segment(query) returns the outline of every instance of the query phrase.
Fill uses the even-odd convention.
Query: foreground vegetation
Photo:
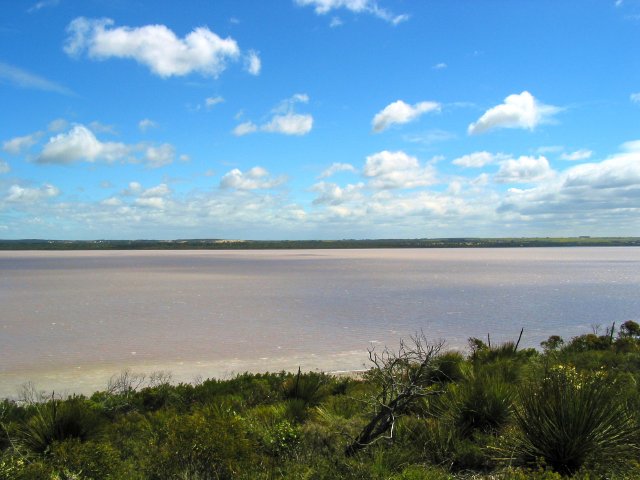
[[[595,237],[584,236],[580,237],[545,238],[540,237],[524,238],[468,238],[378,239],[308,240],[232,240],[210,239],[154,240],[44,240],[40,239],[0,240],[0,250],[181,250],[204,249],[210,250],[311,249],[350,249],[373,248],[502,248],[525,247],[614,246],[640,246],[640,237]]]
[[[472,337],[467,355],[444,350],[441,344],[431,343],[421,334],[403,343],[396,350],[370,351],[372,368],[360,378],[340,378],[318,373],[242,374],[231,380],[207,380],[197,384],[171,384],[169,374],[158,373],[147,378],[127,371],[113,378],[106,389],[91,396],[47,397],[26,386],[20,401],[4,400],[0,405],[0,479],[314,479],[383,479],[406,480],[483,479],[640,478],[640,325],[630,320],[614,332],[614,326],[566,341],[554,335],[541,344],[543,351],[518,348],[518,342],[496,345]]]

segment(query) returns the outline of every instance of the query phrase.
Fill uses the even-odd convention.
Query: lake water
[[[229,376],[239,372],[292,369],[335,371],[366,368],[367,347],[397,346],[399,339],[421,330],[431,339],[445,339],[451,348],[464,348],[470,335],[485,338],[489,332],[493,341],[515,340],[524,327],[523,346],[536,346],[553,333],[566,338],[591,331],[592,326],[640,318],[640,248],[580,248],[209,251],[0,252],[0,396],[14,396],[21,384],[31,379],[41,389],[85,393],[104,388],[109,377],[127,367],[135,372],[172,371],[175,380],[192,381],[197,377]]]

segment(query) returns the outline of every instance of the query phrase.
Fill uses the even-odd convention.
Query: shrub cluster
[[[423,343],[405,344],[395,353],[372,354],[373,370],[361,376],[339,377],[317,373],[289,373],[243,374],[229,380],[208,380],[195,384],[173,384],[164,372],[147,378],[127,371],[113,378],[106,390],[91,395],[62,398],[27,395],[20,401],[3,400],[0,404],[0,480],[107,479],[159,480],[168,479],[381,479],[408,480],[481,479],[640,478],[640,325],[628,320],[616,333],[614,324],[601,335],[596,331],[566,341],[556,335],[541,343],[542,351],[518,348],[517,342],[491,346],[477,338],[470,339],[469,354],[442,350]]]

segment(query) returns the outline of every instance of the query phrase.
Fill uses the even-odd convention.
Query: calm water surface
[[[421,329],[432,339],[444,338],[451,347],[464,347],[469,336],[490,336],[496,341],[516,338],[522,326],[526,330],[522,343],[533,347],[553,333],[566,337],[590,331],[594,324],[606,325],[640,317],[640,248],[612,248],[434,249],[372,250],[32,252],[0,252],[0,396],[15,395],[19,385],[30,379],[42,388],[85,393],[105,386],[108,378],[127,366],[135,371],[171,370],[177,380],[229,375],[235,372],[292,369],[346,370],[363,368],[369,346],[397,345],[398,339]]]

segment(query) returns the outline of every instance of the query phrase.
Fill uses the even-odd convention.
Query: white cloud
[[[381,189],[412,188],[429,185],[435,183],[435,169],[430,165],[421,167],[417,158],[408,155],[402,151],[391,152],[386,150],[367,157],[363,170],[363,175],[370,179],[369,183],[372,188]]]
[[[335,16],[331,19],[329,26],[332,28],[335,28],[343,25],[343,22],[339,17]]]
[[[345,163],[334,163],[322,172],[318,178],[321,179],[330,177],[339,172],[346,171],[352,172],[356,173],[356,169],[351,164]]]
[[[442,62],[435,64],[432,68],[432,69],[437,70],[442,70],[447,68],[448,66],[446,63]]]
[[[305,135],[311,131],[313,123],[313,117],[308,114],[297,114],[292,112],[282,115],[276,115],[268,123],[264,124],[261,128],[262,131],[273,133],[281,133],[287,135]]]
[[[373,132],[380,133],[394,124],[405,124],[417,119],[423,114],[432,111],[439,111],[441,107],[439,103],[435,102],[420,102],[413,105],[410,105],[401,100],[399,100],[388,105],[381,111],[375,115],[372,121]]]
[[[143,132],[144,132],[151,128],[157,128],[158,124],[154,121],[147,118],[145,118],[138,123],[138,128]]]
[[[245,59],[245,69],[252,75],[256,76],[260,74],[261,70],[261,60],[258,55],[256,51],[250,50]]]
[[[140,27],[115,27],[112,19],[89,19],[80,17],[73,20],[67,28],[68,36],[64,48],[65,52],[72,56],[78,56],[86,51],[89,58],[95,59],[122,58],[133,59],[150,68],[152,72],[162,77],[181,76],[196,72],[206,76],[216,77],[224,71],[228,62],[239,59],[241,53],[236,41],[230,37],[223,39],[205,27],[196,28],[183,38],[178,38],[175,33],[163,25],[148,25]]]
[[[207,109],[211,109],[212,108],[216,105],[224,102],[224,98],[220,96],[216,96],[214,97],[209,97],[205,99],[205,105]]]
[[[355,13],[366,13],[371,14],[392,24],[396,25],[409,19],[407,14],[396,15],[385,9],[379,6],[375,0],[295,0],[295,3],[302,6],[313,6],[316,14],[323,15],[328,13],[333,10],[340,9],[345,9]]]
[[[628,141],[622,144],[620,149],[626,152],[640,152],[640,140],[635,140],[633,141]]]
[[[13,138],[4,142],[3,143],[3,150],[8,153],[15,155],[17,155],[27,150],[38,142],[40,138],[45,134],[40,131],[31,134],[27,135]]]
[[[586,160],[592,157],[593,151],[585,149],[581,149],[570,153],[564,153],[559,157],[563,160],[572,161]]]
[[[279,186],[285,182],[286,178],[281,176],[276,178],[271,177],[268,171],[262,167],[256,166],[245,172],[238,169],[234,169],[225,174],[222,178],[219,186],[224,189],[248,190],[269,189]]]
[[[121,200],[116,197],[110,197],[106,199],[105,199],[100,202],[101,205],[109,206],[113,206],[117,207],[122,205],[123,204],[122,200]]]
[[[0,159],[0,174],[5,174],[11,171],[10,165],[6,162]]]
[[[559,107],[543,104],[538,101],[526,90],[519,94],[512,94],[505,98],[504,103],[491,108],[484,113],[477,122],[470,124],[468,128],[468,133],[472,135],[483,133],[496,128],[519,128],[532,130],[540,124],[548,122],[552,116],[561,110]]]
[[[58,188],[50,184],[44,184],[41,188],[36,188],[22,187],[18,185],[13,185],[9,188],[7,197],[5,199],[6,201],[14,203],[33,203],[45,198],[58,196],[60,192]]]
[[[69,89],[52,81],[26,71],[14,66],[0,62],[0,79],[5,79],[15,86],[23,88],[33,89],[45,91],[48,91],[71,96],[75,94]]]
[[[312,186],[310,190],[318,193],[318,197],[312,202],[317,205],[322,204],[335,205],[339,205],[343,203],[361,199],[362,195],[361,193],[364,187],[364,183],[350,184],[345,187],[341,187],[334,183],[320,182]]]
[[[67,164],[79,161],[83,161],[94,162],[100,160],[111,162],[124,158],[130,153],[131,148],[123,143],[109,142],[100,142],[89,129],[82,125],[75,125],[68,133],[62,133],[50,138],[37,158],[37,162],[42,163],[48,163]]]
[[[599,163],[583,163],[569,169],[557,176],[555,180],[529,189],[511,189],[498,207],[498,212],[513,215],[523,221],[533,223],[538,219],[564,226],[571,224],[578,226],[588,224],[597,225],[601,229],[605,227],[613,228],[613,232],[619,232],[621,228],[637,230],[640,216],[640,150],[628,150],[614,155]]]
[[[150,146],[145,149],[144,155],[144,159],[147,165],[152,168],[158,168],[173,163],[175,156],[175,148],[171,145],[166,143],[156,147]]]
[[[304,94],[296,94],[291,97],[284,100],[272,110],[273,115],[270,120],[264,123],[259,126],[250,121],[244,122],[236,126],[233,131],[233,135],[241,136],[259,131],[271,133],[276,133],[301,136],[311,132],[313,125],[313,117],[309,114],[299,114],[294,112],[294,108],[297,103],[308,103],[309,99],[308,95]]]
[[[60,0],[43,0],[36,3],[31,7],[27,10],[27,13],[33,13],[38,11],[46,7],[50,7],[58,5]]]
[[[140,193],[140,197],[144,198],[159,197],[164,197],[169,195],[173,192],[168,185],[163,183],[153,187],[147,189]]]
[[[166,205],[166,199],[159,197],[144,197],[142,198],[138,198],[135,200],[135,204],[143,207],[147,207],[157,209],[164,209]]]
[[[553,176],[554,172],[550,167],[548,160],[543,156],[537,157],[522,156],[517,159],[509,159],[502,162],[499,170],[494,177],[498,183],[533,183],[542,181],[548,179]]]
[[[640,92],[636,92],[638,93],[632,93],[630,96],[630,100],[635,103],[640,103]]]
[[[495,154],[485,151],[479,151],[456,158],[451,162],[454,164],[466,168],[479,168],[489,164],[504,160],[508,157],[503,154]]]
[[[139,194],[142,190],[142,186],[139,182],[135,181],[133,181],[128,184],[127,188],[122,191],[122,195],[128,196],[135,195]]]
[[[83,125],[79,124],[73,126],[68,132],[59,134],[50,138],[35,159],[36,163],[59,164],[70,164],[76,162],[83,161],[91,163],[101,161],[112,163],[118,161],[130,163],[142,163],[151,168],[157,168],[170,164],[175,160],[176,154],[175,149],[172,145],[167,143],[156,146],[148,143],[132,144],[126,144],[118,142],[104,142],[98,139],[92,130]]]
[[[564,151],[564,147],[560,145],[551,145],[547,146],[543,146],[536,149],[536,152],[540,154],[556,153],[560,153]]]
[[[252,133],[256,132],[258,129],[257,125],[250,121],[248,121],[240,124],[235,127],[232,133],[237,136],[243,136]]]

